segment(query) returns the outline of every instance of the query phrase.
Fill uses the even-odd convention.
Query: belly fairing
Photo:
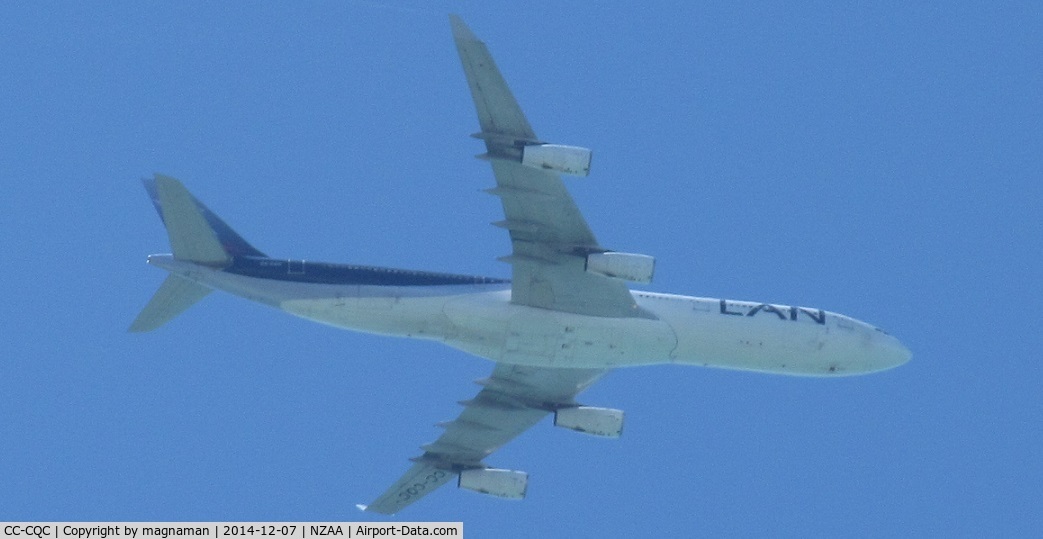
[[[677,342],[672,329],[663,321],[640,318],[607,318],[586,316],[510,304],[508,292],[482,297],[460,297],[446,303],[445,313],[457,332],[445,340],[447,344],[494,361],[535,366],[567,368],[605,368],[653,364],[667,362]]]

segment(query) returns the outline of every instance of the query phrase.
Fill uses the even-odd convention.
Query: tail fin
[[[166,227],[175,258],[209,265],[222,266],[228,263],[233,256],[265,256],[235,232],[223,221],[203,204],[193,197],[178,180],[167,176],[156,174],[154,179],[144,181],[145,187],[149,194]]]
[[[145,186],[167,230],[174,258],[210,266],[223,267],[230,263],[235,256],[266,256],[236,233],[214,213],[191,195],[179,181],[173,178],[157,174],[154,179],[144,181]],[[133,332],[144,332],[156,329],[196,303],[211,292],[210,288],[172,274],[162,284],[159,289],[127,330]]]

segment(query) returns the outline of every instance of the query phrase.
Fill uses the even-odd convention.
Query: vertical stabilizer
[[[175,259],[217,268],[226,267],[237,256],[266,256],[248,243],[215,214],[191,195],[178,180],[157,173],[154,178],[143,182],[166,228]],[[172,319],[207,295],[212,289],[173,274],[168,277],[128,329],[132,332],[143,332],[155,329]]]
[[[144,184],[161,218],[166,226],[175,258],[202,263],[219,265],[234,256],[252,256],[263,257],[267,255],[252,246],[212,211],[190,194],[186,188],[176,179],[156,173],[154,179],[144,180]]]
[[[155,185],[159,209],[166,227],[174,257],[178,259],[216,266],[222,266],[230,262],[230,256],[221,245],[216,234],[197,207],[196,201],[177,179],[156,174]]]

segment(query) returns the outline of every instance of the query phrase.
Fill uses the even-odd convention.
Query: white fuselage
[[[818,376],[862,374],[890,368],[907,362],[911,354],[895,338],[870,325],[839,314],[809,308],[633,291],[637,304],[650,317],[606,318],[539,309],[510,303],[510,283],[424,286],[349,285],[290,282],[233,274],[164,255],[152,255],[149,262],[201,284],[276,307],[294,315],[341,328],[378,334],[436,340],[492,361],[546,367],[575,368],[609,368],[668,363],[696,365],[796,375]]]

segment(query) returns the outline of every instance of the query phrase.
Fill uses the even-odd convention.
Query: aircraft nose
[[[904,364],[911,360],[912,354],[910,350],[906,347],[897,339],[888,334],[881,344],[878,356],[881,370],[893,368]]]

